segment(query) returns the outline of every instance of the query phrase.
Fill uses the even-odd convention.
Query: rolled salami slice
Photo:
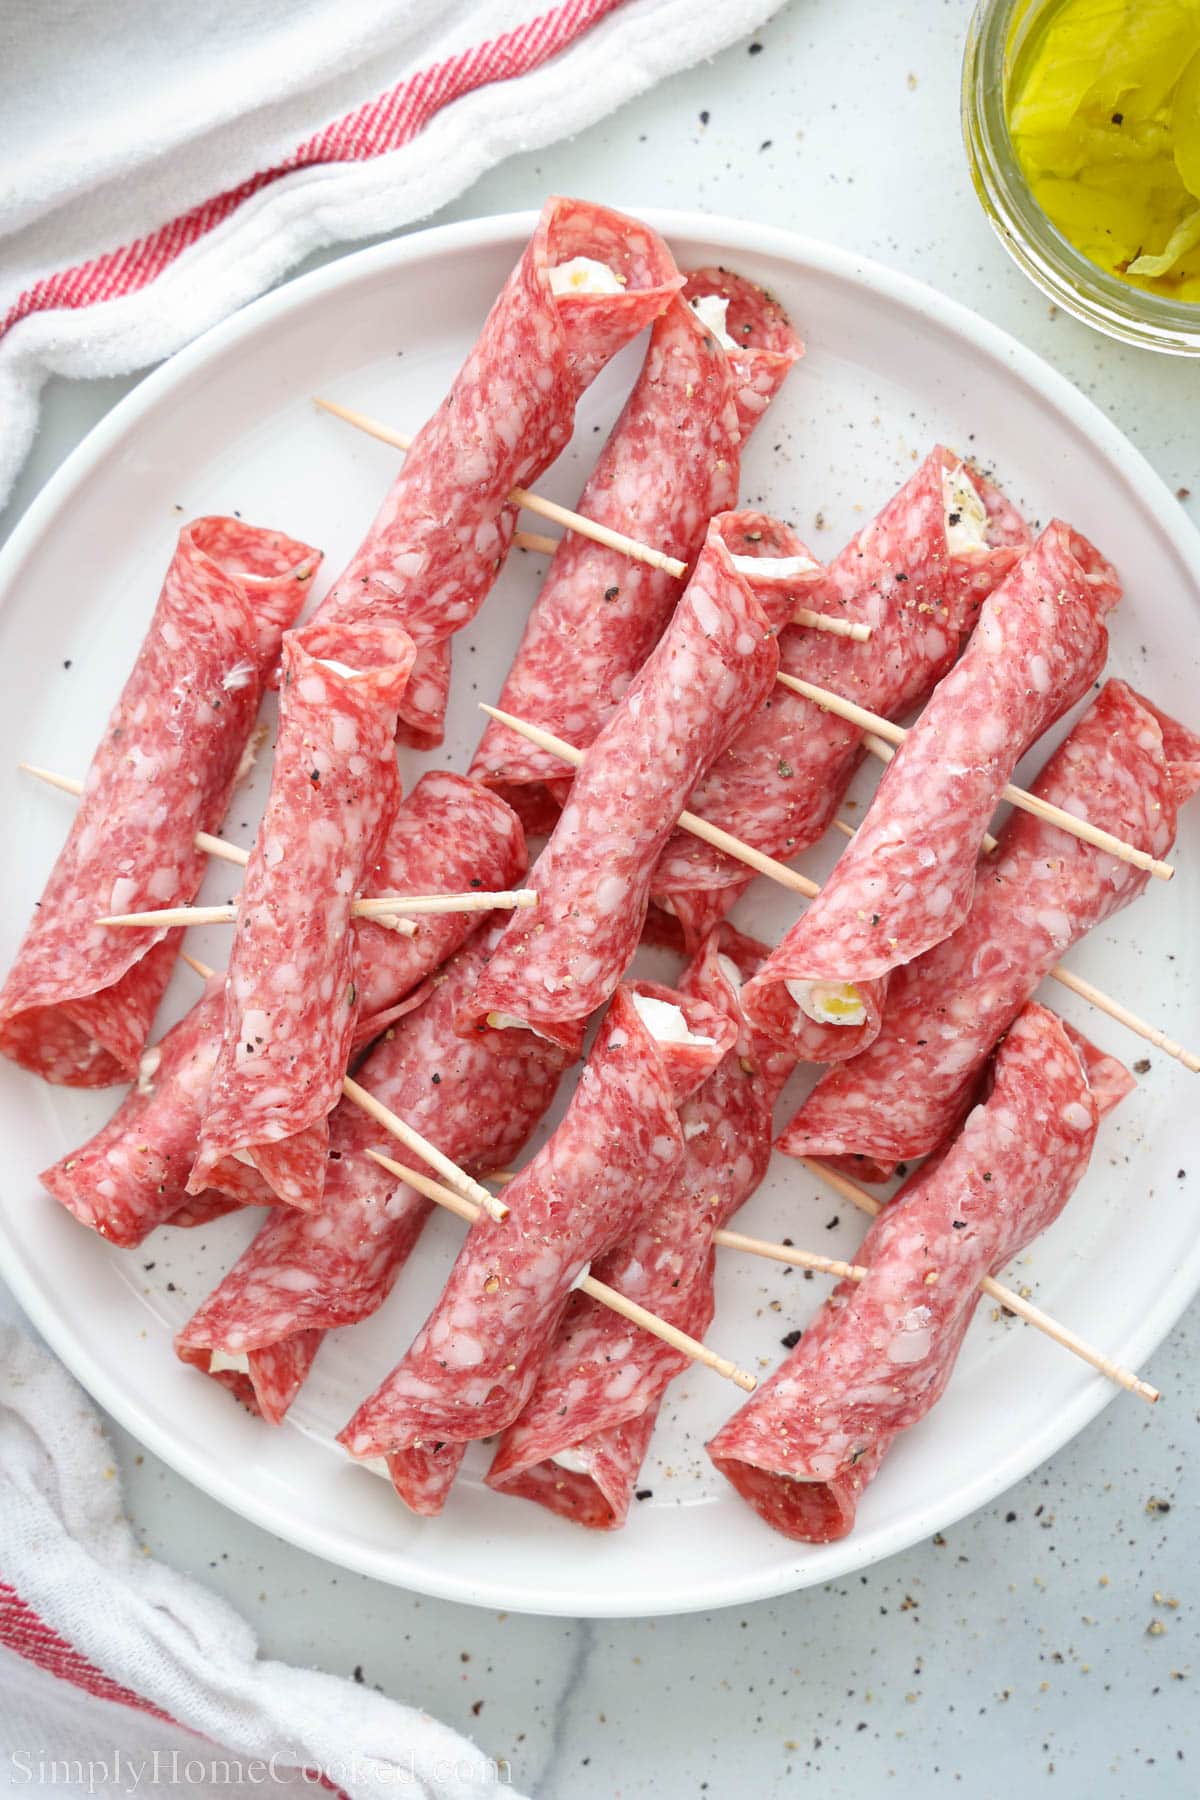
[[[797,600],[814,611],[869,625],[872,634],[865,644],[792,625],[780,635],[780,670],[849,697],[873,711],[897,720],[922,701],[952,666],[982,600],[1000,582],[1029,540],[1023,521],[996,487],[939,444],[883,510],[828,566],[797,585]],[[776,858],[790,859],[824,836],[862,755],[858,729],[778,686],[769,701],[712,768],[691,800],[689,808]],[[654,877],[655,900],[678,919],[689,949],[733,906],[751,880],[742,864],[683,833],[676,833],[665,848]],[[806,1020],[795,1043],[810,1060],[845,1052],[839,1027]],[[797,539],[792,554],[810,555]]]
[[[528,857],[521,821],[503,799],[464,777],[443,770],[425,773],[393,816],[375,867],[364,880],[371,895],[453,893],[475,888],[496,891],[514,887],[526,872]],[[489,915],[459,912],[422,916],[412,938],[365,919],[355,923],[358,1003],[354,1045],[361,1046],[386,1027],[420,982],[466,941]]]
[[[275,1196],[256,1170],[235,1162],[228,1172],[231,1193],[223,1197],[208,1193],[189,1201],[187,1183],[195,1156],[200,1113],[224,1037],[224,977],[216,976],[208,983],[204,997],[143,1056],[136,1083],[112,1119],[84,1145],[41,1174],[42,1184],[82,1223],[120,1247],[136,1247],[154,1229],[186,1209],[182,1223],[199,1223],[236,1204],[271,1204]]]
[[[1103,1110],[1134,1085],[1118,1064],[1094,1051],[1044,1008],[1032,1004],[1022,1012],[996,1056],[992,1093],[967,1117],[960,1135],[937,1161],[919,1171],[875,1220],[855,1259],[869,1271],[865,1281],[839,1285],[789,1357],[707,1446],[714,1464],[770,1526],[799,1541],[829,1542],[851,1531],[861,1495],[897,1435],[922,1419],[944,1391],[975,1307],[979,1281],[1003,1267],[1056,1218],[1085,1172]]]
[[[398,629],[393,635],[393,661],[359,673],[354,665],[316,658],[293,633],[285,641],[279,734],[271,788],[243,887],[226,984],[225,1037],[205,1100],[197,1159],[189,1181],[189,1193],[213,1186],[225,1191],[232,1163],[249,1161],[283,1202],[313,1211],[321,1202],[328,1146],[328,1116],[340,1094],[357,1019],[356,957],[350,907],[376,861],[400,794],[394,746],[396,708],[412,665],[412,644]],[[357,627],[341,633],[342,653],[353,655]],[[369,625],[361,632],[375,650],[380,633]]]
[[[581,514],[669,552],[690,565],[699,553],[710,517],[736,505],[741,447],[803,349],[779,307],[762,289],[725,270],[706,269],[694,272],[654,325],[642,372],[577,504]],[[556,550],[503,689],[500,708],[540,725],[581,748],[593,742],[664,630],[681,592],[677,578],[569,532]],[[517,808],[530,831],[551,831],[570,783],[557,759],[494,720],[483,733],[470,773],[496,788]]]
[[[361,1153],[368,1147],[395,1148],[368,1116],[344,1099],[331,1116],[329,1159],[323,1206],[317,1215],[277,1206],[243,1255],[176,1338],[178,1356],[223,1382],[272,1423],[278,1423],[299,1390],[327,1329],[359,1323],[382,1305],[418,1238],[432,1204]],[[465,1040],[454,1031],[455,1012],[477,979],[489,950],[486,931],[462,949],[428,985],[426,998],[383,1037],[357,1072],[361,1084],[464,1168],[477,1175],[504,1166],[519,1153],[553,1096],[567,1057],[560,1049],[528,1034],[485,1031]]]
[[[878,1033],[883,979],[955,931],[970,908],[980,847],[990,817],[1023,751],[1084,693],[1103,666],[1107,651],[1106,613],[1121,597],[1117,574],[1088,541],[1056,519],[983,604],[975,630],[960,661],[941,682],[885,773],[862,825],[842,854],[825,886],[745,991],[746,1014],[762,1029],[788,1039],[801,1056],[837,1061],[864,1049]],[[814,1045],[805,1027],[834,1006],[841,1020]]]
[[[774,682],[778,651],[768,617],[735,564],[724,534],[737,535],[740,514],[713,519],[699,561],[666,632],[617,708],[587,751],[558,824],[529,878],[539,897],[537,906],[514,914],[463,1023],[508,1019],[542,1033],[578,1053],[587,1019],[612,993],[635,952],[646,915],[651,876],[659,854],[700,775],[762,703]]]
[[[708,1075],[730,1046],[736,1029],[723,1012],[670,990],[641,983],[618,988],[568,1110],[550,1140],[504,1191],[511,1215],[502,1225],[482,1216],[471,1228],[440,1300],[402,1362],[351,1419],[339,1439],[356,1459],[387,1458],[396,1489],[413,1509],[438,1510],[466,1443],[500,1430],[515,1418],[528,1398],[573,1286],[591,1262],[624,1238],[678,1168],[685,1144],[677,1108]]]
[[[729,1018],[738,1036],[721,1063],[679,1110],[685,1143],[681,1165],[629,1236],[592,1267],[595,1276],[696,1338],[703,1339],[714,1317],[714,1235],[760,1184],[770,1158],[773,1104],[794,1063],[789,1053],[748,1028],[739,1008],[739,989],[769,952],[725,925],[715,930],[679,984],[681,991],[712,1004]],[[591,1528],[612,1529],[624,1524],[659,1406],[668,1383],[690,1366],[684,1357],[580,1291],[573,1294],[529,1402],[501,1439],[486,1482],[500,1491],[532,1500]]]
[[[532,239],[502,290],[446,399],[419,432],[363,544],[318,610],[316,619],[330,632],[362,621],[402,625],[419,648],[413,678],[400,706],[404,739],[427,748],[441,741],[450,665],[449,640],[473,618],[504,563],[515,527],[516,509],[506,499],[513,486],[530,486],[559,454],[571,437],[576,400],[613,355],[659,315],[683,283],[659,235],[630,217],[583,201],[554,198],[546,203]]]
[[[301,542],[230,518],[205,517],[183,527],[145,639],[90,766],[78,812],[0,997],[0,1051],[52,1082],[98,1088],[133,1079],[183,934],[176,929],[108,929],[95,922],[106,914],[190,904],[199,889],[208,859],[194,847],[194,834],[219,830],[257,714],[263,687],[279,660],[281,637],[304,603],[321,554]]]
[[[981,861],[970,914],[954,934],[894,974],[881,1034],[862,1055],[827,1071],[780,1137],[779,1148],[795,1156],[851,1155],[871,1159],[862,1175],[884,1180],[892,1164],[934,1151],[954,1129],[969,1106],[988,1054],[1042,980],[1073,944],[1143,892],[1150,876],[1021,811],[1012,812],[995,850]],[[1124,682],[1111,680],[1040,773],[1032,792],[1161,858],[1174,842],[1179,807],[1200,787],[1200,738],[1156,711]]]
[[[271,1204],[275,1197],[258,1171],[230,1158],[222,1167],[222,1179],[232,1194],[187,1195],[187,1182],[195,1157],[203,1106],[224,1034],[223,978],[219,978],[190,1012],[143,1057],[137,1083],[109,1123],[87,1143],[42,1175],[43,1184],[83,1222],[122,1247],[139,1244],[157,1225],[192,1226],[241,1204]],[[433,771],[423,776],[396,812],[370,884],[372,891],[408,892],[503,888],[520,879],[526,861],[520,821],[500,798],[454,774]],[[361,994],[356,1043],[364,1042],[427,998],[426,981],[467,936],[489,922],[489,915],[463,913],[423,919],[415,937],[409,939],[363,919],[354,924]],[[482,966],[483,952],[471,966],[473,982]],[[455,989],[459,1003],[471,991]]]

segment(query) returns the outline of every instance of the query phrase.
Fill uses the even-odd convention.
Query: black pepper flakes
[[[635,1490],[635,1499],[640,1502],[653,1498],[653,1490],[648,1488]]]
[[[802,1338],[802,1329],[796,1328],[783,1336],[780,1340],[781,1345],[787,1350],[793,1350]]]
[[[606,589],[603,597],[606,602],[614,602],[619,596],[620,591],[619,586],[615,585]]]

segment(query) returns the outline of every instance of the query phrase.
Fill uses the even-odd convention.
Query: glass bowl
[[[1054,302],[1079,319],[1117,339],[1143,347],[1180,355],[1200,355],[1200,304],[1171,300],[1122,282],[1087,259],[1055,227],[1033,197],[1014,150],[1006,118],[1006,87],[1015,57],[1028,32],[1050,0],[981,0],[971,20],[964,58],[962,90],[963,129],[972,181],[988,219],[1013,259]]]

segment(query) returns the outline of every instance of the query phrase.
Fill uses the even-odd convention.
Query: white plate
[[[36,1324],[93,1395],[155,1452],[213,1496],[272,1531],[349,1568],[450,1599],[541,1613],[646,1615],[731,1604],[829,1579],[888,1555],[983,1504],[1074,1435],[1112,1395],[1105,1382],[1034,1332],[981,1308],[946,1398],[891,1454],[846,1542],[808,1549],[771,1534],[710,1469],[702,1444],[738,1398],[720,1379],[694,1371],[672,1389],[627,1530],[594,1535],[482,1487],[483,1456],[469,1462],[441,1519],[414,1521],[379,1480],[347,1465],[329,1443],[356,1403],[405,1349],[451,1259],[461,1228],[437,1218],[379,1316],[328,1341],[285,1429],[269,1430],[171,1355],[170,1336],[234,1259],[253,1226],[233,1217],[194,1233],[160,1232],[138,1252],[112,1251],[41,1193],[35,1174],[103,1122],[116,1098],[48,1088],[6,1064],[0,1071],[0,1127],[6,1149],[0,1219],[7,1279]],[[80,773],[142,634],[182,517],[231,509],[324,546],[321,592],[355,546],[396,468],[396,454],[313,410],[308,396],[324,392],[411,431],[439,399],[534,222],[524,214],[445,227],[352,256],[262,299],[152,375],[89,436],[33,505],[0,562],[0,656],[8,677],[0,735],[0,780],[9,849],[0,878],[0,958],[7,964],[64,832],[70,801],[15,774],[17,757]],[[721,260],[769,285],[787,305],[810,347],[748,453],[743,496],[792,518],[826,556],[889,495],[937,436],[984,459],[1035,519],[1060,512],[1096,538],[1124,572],[1129,593],[1114,623],[1113,669],[1148,688],[1161,705],[1199,723],[1197,541],[1163,486],[1113,426],[1062,379],[1004,335],[927,289],[825,246],[735,221],[655,214],[684,267]],[[1064,1217],[1012,1273],[1056,1314],[1130,1364],[1144,1360],[1200,1285],[1200,1250],[1183,1168],[1195,1188],[1195,1078],[1152,1051],[1150,1074],[1104,1129],[1089,1176]],[[1198,803],[1178,849],[1179,874],[1072,954],[1071,964],[1179,1037],[1194,1036],[1199,944],[1194,927]],[[540,571],[540,560],[517,555],[455,654],[456,680],[445,748],[432,760],[462,769],[479,732],[475,700],[497,695]],[[724,1259],[713,1343],[754,1368],[775,1363],[783,1334],[809,1316],[827,1287],[773,1266]],[[849,1255],[864,1223],[782,1157],[739,1222],[755,1233]],[[583,400],[575,442],[542,487],[572,500],[637,365],[631,349]],[[1050,1001],[1129,1061],[1146,1048],[1057,989]],[[751,928],[777,936],[789,916],[785,896],[754,893],[742,913]],[[236,802],[232,819],[248,843],[262,787]],[[181,970],[168,998],[173,1017],[194,997],[193,977]],[[196,946],[219,962],[228,944],[214,928]],[[218,867],[206,892],[227,897],[235,882]],[[807,861],[820,874],[836,845]]]

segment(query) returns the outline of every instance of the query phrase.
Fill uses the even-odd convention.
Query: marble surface
[[[827,1798],[1043,1790],[1101,1800],[1200,1794],[1200,1631],[1195,1553],[1200,1430],[1193,1374],[1200,1351],[1200,1308],[1194,1307],[1146,1371],[1166,1395],[1154,1414],[1121,1396],[1083,1436],[990,1509],[860,1577],[770,1603],[677,1620],[588,1623],[492,1614],[407,1595],[333,1569],[224,1512],[114,1428],[129,1510],[150,1552],[210,1583],[248,1612],[266,1653],[353,1676],[431,1710],[510,1763],[514,1786],[543,1800],[788,1794],[817,1786]],[[682,75],[562,147],[511,160],[479,182],[433,222],[537,205],[549,190],[584,192],[634,209],[650,203],[734,214],[801,230],[877,257],[948,292],[1037,348],[1115,418],[1199,519],[1196,421],[1200,368],[1119,347],[1055,312],[1008,261],[971,196],[958,130],[958,70],[969,9],[962,1],[792,0],[753,39]],[[2,535],[71,448],[134,382],[52,383],[38,443],[0,528]]]

